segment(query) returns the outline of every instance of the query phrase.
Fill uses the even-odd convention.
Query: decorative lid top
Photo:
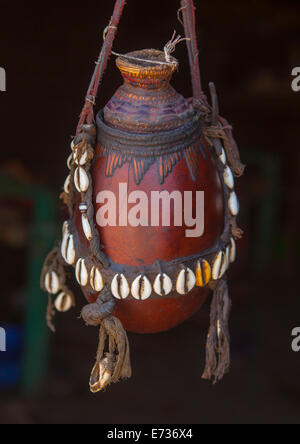
[[[186,100],[182,95],[178,94],[170,84],[173,73],[178,69],[178,61],[174,58],[170,56],[169,62],[166,62],[166,57],[164,52],[156,50],[143,50],[130,53],[125,56],[121,56],[117,59],[116,63],[124,79],[124,84],[120,87],[104,109],[104,123],[111,127],[135,133],[145,133],[165,131],[176,129],[183,125],[194,116],[195,111],[190,101]]]
[[[120,57],[116,60],[116,64],[120,71],[123,77],[125,82],[137,87],[148,89],[159,88],[163,88],[164,86],[168,86],[173,74],[178,68],[178,62],[174,57],[170,57],[170,62],[166,61],[165,55],[162,51],[154,50],[142,50],[129,53],[124,57]]]

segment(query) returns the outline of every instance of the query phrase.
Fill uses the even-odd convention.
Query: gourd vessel
[[[74,304],[74,296],[69,287],[66,269],[71,266],[88,303],[82,310],[82,317],[87,324],[100,327],[100,337],[96,363],[91,373],[90,384],[91,392],[97,392],[114,382],[131,376],[129,345],[126,331],[145,334],[165,331],[179,325],[195,313],[212,293],[211,323],[208,335],[204,379],[220,380],[229,369],[230,355],[228,322],[231,303],[228,292],[227,273],[236,256],[236,241],[242,234],[235,221],[239,211],[239,204],[235,189],[235,177],[241,176],[244,170],[229,123],[220,116],[215,84],[209,84],[211,105],[202,90],[195,24],[195,10],[192,0],[182,0],[179,15],[185,28],[185,39],[173,37],[163,50],[141,50],[123,55],[117,54],[116,63],[124,82],[103,109],[94,115],[95,99],[107,65],[125,1],[117,0],[110,24],[104,32],[104,42],[88,92],[67,163],[69,171],[61,197],[68,208],[70,217],[63,225],[61,243],[47,257],[42,273],[41,285],[50,294],[47,315],[48,325],[54,330],[52,318],[55,311],[67,312]],[[171,86],[173,76],[180,67],[178,62],[171,54],[182,40],[186,40],[191,70],[193,97],[187,100]]]

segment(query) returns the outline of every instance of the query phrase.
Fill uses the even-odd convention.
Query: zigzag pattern
[[[134,178],[136,184],[139,185],[142,181],[146,173],[155,162],[157,163],[157,171],[160,184],[164,183],[166,179],[172,172],[174,168],[184,156],[193,181],[196,181],[199,169],[200,161],[200,152],[203,158],[206,158],[203,146],[197,144],[187,148],[184,150],[162,156],[146,158],[136,157],[131,154],[123,153],[111,150],[101,149],[101,156],[107,156],[105,171],[106,177],[113,177],[114,174],[117,168],[121,168],[126,163],[131,163],[133,168]]]

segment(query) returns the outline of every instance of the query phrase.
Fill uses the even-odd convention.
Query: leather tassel
[[[92,370],[90,380],[90,389],[93,394],[103,390],[112,383],[116,383],[122,379],[130,378],[132,374],[130,358],[130,349],[127,334],[122,325],[121,321],[112,315],[115,306],[115,302],[109,290],[105,287],[95,304],[90,304],[83,308],[82,313],[82,317],[88,325],[96,326],[100,325],[99,338],[99,344],[97,354],[96,362]]]
[[[226,280],[220,280],[215,287],[211,307],[210,327],[207,339],[206,352],[206,367],[202,379],[212,380],[214,384],[220,381],[229,370],[230,366],[230,337],[228,325],[231,307],[231,302],[228,291],[228,286]]]

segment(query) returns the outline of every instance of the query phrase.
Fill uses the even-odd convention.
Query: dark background
[[[300,355],[291,351],[291,330],[300,325],[299,262],[299,128],[300,94],[291,91],[291,69],[300,65],[300,1],[218,1],[196,0],[202,79],[206,93],[209,80],[215,82],[219,93],[221,112],[233,125],[243,160],[248,166],[245,176],[239,181],[238,190],[242,208],[240,223],[246,234],[239,246],[239,260],[230,273],[231,294],[234,303],[231,322],[232,346],[232,370],[217,387],[200,379],[204,364],[204,348],[209,319],[209,302],[197,315],[175,330],[163,334],[146,336],[130,335],[134,376],[130,381],[119,384],[98,395],[91,395],[88,390],[88,377],[93,364],[97,341],[97,331],[86,327],[77,318],[84,303],[83,295],[78,294],[78,305],[71,313],[57,317],[57,333],[45,347],[43,359],[47,372],[42,387],[36,391],[28,388],[24,382],[24,344],[12,359],[20,370],[15,382],[2,383],[0,402],[0,423],[206,423],[300,423]],[[14,201],[10,194],[15,181],[32,191],[32,195],[46,189],[55,200],[55,209],[59,212],[58,195],[67,173],[65,161],[69,153],[70,136],[74,133],[86,90],[102,40],[102,33],[110,18],[114,1],[82,2],[1,1],[0,64],[7,71],[7,93],[0,93],[1,135],[1,178],[0,232],[1,272],[0,324],[19,327],[20,342],[45,335],[39,321],[28,323],[29,306],[32,302],[28,281],[38,282],[39,267],[29,265],[29,252],[43,255],[37,241],[39,225],[32,226],[33,205],[29,196]],[[175,29],[183,32],[175,16],[179,1],[153,0],[128,0],[114,49],[120,53],[150,47],[162,49]],[[176,51],[181,67],[173,82],[178,91],[190,97],[191,91],[185,44]],[[103,106],[121,82],[112,59],[99,94],[98,107]],[[41,357],[37,354],[32,369],[33,386]],[[40,291],[41,319],[44,315],[46,296]],[[9,369],[7,363],[0,361],[5,378]]]

